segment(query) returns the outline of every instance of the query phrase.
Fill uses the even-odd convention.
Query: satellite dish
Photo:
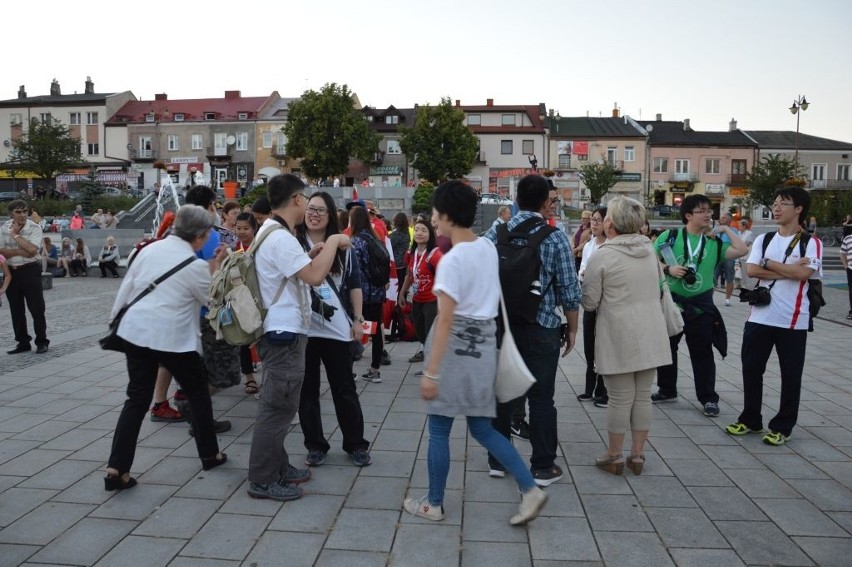
[[[653,125],[649,124],[647,124],[645,128],[648,132],[652,132],[653,130]]]
[[[231,135],[229,135],[226,139],[227,146],[228,145],[234,145],[236,141],[236,140],[235,136]]]
[[[8,148],[9,147],[11,146],[11,143],[9,139],[5,139],[7,140],[4,140],[3,145]]]

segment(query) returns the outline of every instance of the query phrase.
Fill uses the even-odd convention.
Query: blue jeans
[[[428,462],[429,484],[428,500],[432,506],[441,506],[443,502],[450,463],[449,436],[454,421],[453,417],[429,414],[429,431]],[[509,440],[492,428],[490,417],[466,416],[468,428],[475,439],[493,455],[515,479],[522,491],[526,492],[536,486],[533,478],[520,456]]]
[[[558,365],[561,336],[560,328],[545,328],[535,324],[512,324],[511,330],[520,354],[536,381],[526,394],[529,404],[529,430],[532,453],[530,460],[530,467],[533,471],[550,469],[555,464],[557,444],[557,411],[554,404],[555,378]],[[494,426],[499,433],[509,439],[512,411],[516,400],[498,405]]]

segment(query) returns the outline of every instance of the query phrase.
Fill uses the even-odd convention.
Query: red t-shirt
[[[436,247],[430,251],[421,253],[406,251],[404,260],[412,281],[412,286],[415,290],[411,300],[419,303],[434,302],[438,300],[432,292],[435,276],[435,271],[442,254],[441,250]],[[416,260],[417,266],[414,265]]]

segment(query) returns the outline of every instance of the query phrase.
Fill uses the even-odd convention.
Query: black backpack
[[[808,285],[807,296],[809,300],[809,310],[810,318],[808,332],[814,332],[813,321],[818,314],[822,306],[826,305],[822,292],[822,281],[818,279],[808,279]],[[811,235],[802,230],[799,240],[800,257],[806,257],[806,251]],[[765,234],[762,245],[762,257],[765,257],[766,251],[770,242],[777,232],[772,231]],[[792,249],[788,247],[785,253],[784,262],[792,252]]]
[[[557,229],[548,225],[540,217],[532,217],[522,222],[510,231],[506,222],[496,227],[496,246],[499,262],[499,277],[510,322],[525,323],[535,323],[537,319],[537,312],[543,296],[552,283],[552,279],[545,287],[539,280],[541,269],[541,260],[539,249],[541,242]]]
[[[368,262],[368,274],[370,283],[374,286],[379,287],[384,287],[390,282],[390,256],[387,250],[380,241],[366,230],[360,234],[366,240],[369,259]]]

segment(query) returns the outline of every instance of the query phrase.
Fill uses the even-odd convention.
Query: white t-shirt
[[[256,254],[256,267],[261,295],[264,305],[268,306],[268,312],[263,324],[263,332],[276,331],[286,331],[307,334],[308,330],[303,322],[300,305],[306,299],[310,301],[307,285],[294,275],[312,261],[295,237],[288,230],[275,230],[260,245]],[[270,218],[265,221],[258,231],[257,238],[278,221]],[[289,278],[278,300],[271,305],[284,277]]]
[[[436,294],[445,293],[456,302],[455,314],[473,319],[484,320],[497,317],[500,294],[498,256],[494,245],[489,239],[479,238],[474,241],[455,244],[441,259],[438,265],[432,290]]]
[[[351,332],[351,323],[346,315],[338,295],[325,280],[320,286],[314,286],[314,290],[325,303],[336,308],[330,322],[319,314],[312,311],[310,327],[308,333],[309,337],[330,339],[342,341],[348,341],[352,339]],[[335,275],[329,274],[339,293],[343,280],[343,273]],[[310,246],[314,244],[310,238],[305,236]]]
[[[771,303],[765,306],[752,306],[748,321],[775,327],[800,330],[807,330],[809,326],[809,301],[807,296],[808,282],[789,279],[779,279],[771,289]],[[765,256],[762,253],[765,234],[757,235],[746,263],[758,265],[763,257],[780,262],[784,260],[785,253],[795,235],[785,237],[776,233],[768,245]],[[805,255],[809,260],[808,267],[815,270],[810,279],[822,279],[822,242],[812,237],[808,242]],[[800,246],[798,242],[786,260],[786,264],[795,264],[801,259]],[[759,280],[757,285],[768,287],[774,280]]]
[[[578,280],[582,283],[587,265],[589,260],[594,253],[600,246],[597,242],[597,238],[593,235],[590,239],[584,246],[582,251],[581,262],[578,274]]]

